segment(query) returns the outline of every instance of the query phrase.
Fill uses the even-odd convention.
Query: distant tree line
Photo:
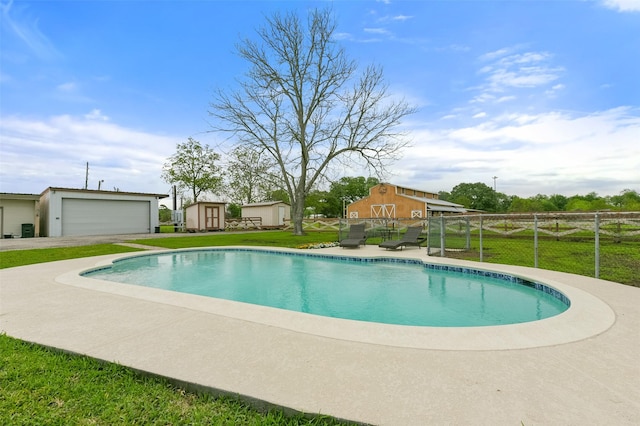
[[[573,212],[586,211],[640,211],[640,195],[637,190],[625,189],[619,195],[608,196],[600,196],[594,192],[583,195],[576,195],[568,197],[557,194],[549,195],[539,194],[525,199],[515,195],[511,196],[496,191],[484,183],[462,183],[455,186],[451,192],[439,192],[440,199],[464,205],[467,209],[475,209],[492,213],[546,212],[559,211]]]

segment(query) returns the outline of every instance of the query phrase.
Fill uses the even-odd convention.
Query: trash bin
[[[21,237],[24,238],[33,238],[35,235],[35,229],[34,224],[22,224],[22,232]]]
[[[155,229],[155,233],[160,233],[160,226],[156,226]]]

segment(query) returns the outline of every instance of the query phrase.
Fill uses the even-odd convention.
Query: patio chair
[[[408,228],[406,232],[401,239],[397,240],[390,240],[382,242],[378,247],[384,248],[388,250],[390,249],[394,250],[408,246],[415,246],[419,247],[426,240],[421,235],[423,229],[422,226],[413,226]]]
[[[339,242],[341,247],[357,248],[361,245],[364,245],[366,242],[365,223],[359,224],[354,224],[350,226],[348,237]]]

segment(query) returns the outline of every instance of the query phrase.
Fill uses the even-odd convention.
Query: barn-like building
[[[369,196],[347,205],[347,217],[351,219],[366,218],[409,218],[413,219],[426,218],[435,214],[459,214],[467,211],[462,205],[438,199],[438,194],[431,192],[401,186],[388,183],[381,183],[369,189]]]

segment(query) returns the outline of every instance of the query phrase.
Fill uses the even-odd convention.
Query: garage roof
[[[9,200],[25,200],[36,201],[40,199],[40,195],[32,194],[7,193],[0,193],[0,199]]]
[[[79,192],[82,193],[105,194],[131,195],[138,196],[151,196],[156,197],[160,199],[169,197],[169,194],[144,193],[130,192],[118,191],[96,190],[86,189],[68,188],[54,187],[50,187],[43,191],[41,195],[49,191]]]

